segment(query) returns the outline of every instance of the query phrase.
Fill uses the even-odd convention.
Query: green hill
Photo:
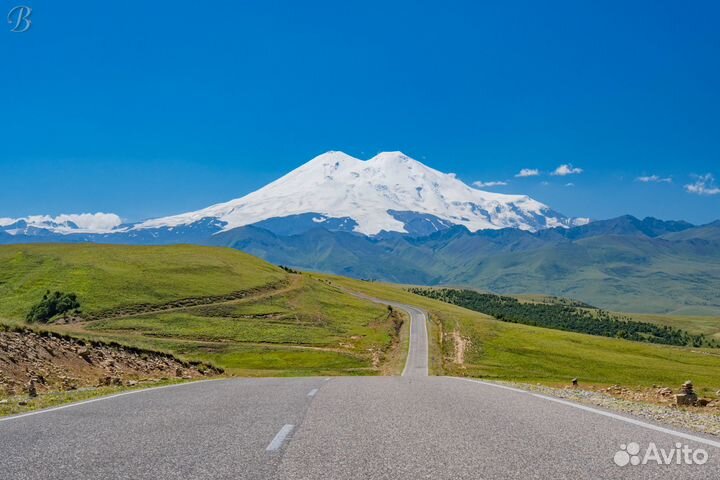
[[[321,276],[334,284],[367,294],[410,304],[426,309],[431,315],[430,330],[431,373],[563,386],[568,384],[572,378],[578,377],[582,385],[607,386],[617,384],[632,388],[637,387],[646,388],[658,385],[675,388],[688,379],[693,379],[700,394],[713,397],[720,386],[720,356],[715,349],[703,349],[650,344],[498,321],[487,315],[408,292],[404,286],[355,280],[336,276]],[[693,328],[689,316],[682,326],[688,329]]]
[[[430,334],[431,372],[558,385],[578,376],[583,384],[641,386],[662,385],[675,387],[690,377],[705,396],[720,389],[720,358],[715,350],[654,345],[497,321],[486,315],[409,293],[401,286],[314,274],[289,272],[232,249],[187,246],[153,247],[82,245],[41,245],[0,247],[0,316],[13,323],[22,323],[25,314],[47,289],[76,293],[83,309],[82,316],[67,324],[51,323],[42,327],[82,338],[92,338],[172,353],[188,360],[205,360],[225,369],[228,373],[248,376],[376,374],[399,373],[405,360],[407,324],[398,313],[347,294],[349,290],[419,306],[431,312]],[[683,317],[683,328],[691,331],[697,317]],[[711,334],[712,322],[695,327]],[[672,321],[672,317],[654,317],[654,322]]]
[[[93,338],[173,353],[189,360],[205,360],[224,368],[227,372],[246,375],[375,374],[395,371],[401,367],[402,352],[398,329],[402,319],[397,311],[390,314],[385,307],[358,299],[320,281],[286,271],[242,252],[225,248],[190,246],[149,247],[82,244],[0,246],[0,316],[7,323],[22,324],[26,314],[47,290],[76,293],[83,313],[69,323],[51,322],[45,328],[80,337]]]
[[[717,294],[720,287],[720,222],[694,227],[684,222],[667,222],[649,218],[642,220],[626,216],[568,229],[559,228],[530,232],[513,229],[469,231],[462,227],[454,227],[422,237],[387,233],[371,238],[349,232],[332,232],[318,228],[296,235],[280,235],[255,227],[241,227],[215,236],[211,241],[248,252],[273,262],[308,270],[332,273],[348,277],[431,286],[448,285],[482,289],[502,294],[536,294],[565,296],[609,310],[645,313],[671,313],[679,315],[720,315],[720,301]]]
[[[284,271],[253,256],[228,249],[184,245],[160,247],[78,244],[34,244],[24,245],[0,246],[0,316],[12,320],[22,320],[32,304],[38,301],[46,290],[70,291],[77,294],[84,311],[90,313],[132,304],[158,304],[188,297],[219,295],[266,286],[285,280],[287,275]]]

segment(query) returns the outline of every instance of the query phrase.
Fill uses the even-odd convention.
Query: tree
[[[72,311],[79,312],[80,304],[75,293],[65,293],[56,291],[51,294],[49,290],[43,295],[42,301],[32,306],[26,317],[27,322],[39,322],[46,323],[51,319],[57,315],[63,314]]]

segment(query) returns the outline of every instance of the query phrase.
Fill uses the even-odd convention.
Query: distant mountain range
[[[197,211],[133,224],[122,224],[118,216],[107,214],[52,217],[38,216],[16,219],[0,218],[0,243],[75,242],[146,244],[187,243],[226,246],[249,252],[274,263],[368,279],[430,285],[448,284],[469,286],[501,293],[537,293],[561,295],[615,310],[695,314],[720,313],[720,221],[698,227],[687,222],[625,216],[600,222],[569,218],[526,196],[497,194],[469,187],[452,175],[441,173],[398,152],[382,153],[365,162],[336,151],[319,156],[276,181],[244,197]]]
[[[532,232],[510,229],[470,231],[461,225],[423,236],[404,235],[392,233],[371,237],[345,232],[333,232],[319,228],[296,234],[288,234],[254,226],[243,227],[213,236],[211,244],[237,248],[276,263],[359,278],[417,284],[470,286],[499,293],[542,293],[569,297],[605,308],[623,311],[692,314],[720,314],[720,221],[698,227],[685,222],[663,221],[652,218],[640,220],[630,215],[571,228],[555,228]]]

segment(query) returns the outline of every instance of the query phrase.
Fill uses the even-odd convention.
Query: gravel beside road
[[[493,383],[501,385],[506,385],[584,404],[633,415],[670,426],[716,436],[720,436],[720,414],[698,411],[699,409],[692,411],[687,409],[628,400],[614,397],[606,393],[584,390],[580,388],[554,388],[540,385],[498,381]]]

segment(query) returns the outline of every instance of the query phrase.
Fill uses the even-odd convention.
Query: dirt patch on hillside
[[[260,287],[221,295],[185,298],[159,304],[139,304],[120,307],[92,313],[86,313],[78,317],[69,317],[58,319],[55,323],[60,324],[116,318],[166,312],[194,307],[230,302],[282,291],[293,285],[287,280],[283,280]]]
[[[470,340],[460,335],[459,331],[455,330],[451,334],[454,344],[454,354],[453,361],[457,364],[464,367],[465,353],[470,344]]]
[[[221,373],[218,369],[206,364],[184,362],[169,355],[110,344],[84,341],[47,332],[36,332],[25,329],[14,331],[0,331],[0,397],[28,394],[33,387],[38,394],[54,391],[64,391],[104,385],[131,385],[148,380],[167,378],[193,379]]]

